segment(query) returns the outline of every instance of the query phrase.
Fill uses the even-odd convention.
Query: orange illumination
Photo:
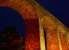
[[[7,0],[3,1],[5,0],[0,0],[0,6],[3,7],[3,6],[6,7],[10,7],[17,10],[23,17],[24,15],[23,19],[24,18],[26,26],[26,31],[25,35],[26,33],[25,44],[25,50],[46,50],[44,49],[51,50],[69,50],[68,44],[69,44],[68,40],[69,40],[69,39],[66,39],[67,37],[68,34],[69,36],[69,29],[64,26],[64,24],[63,24],[58,20],[50,13],[39,5],[35,0]],[[41,30],[45,30],[47,38],[46,36],[46,39],[42,38],[44,37],[43,33],[44,34]],[[44,45],[45,42],[43,41],[47,40],[47,45]],[[42,28],[39,30],[39,29],[41,26]],[[44,46],[42,49],[42,44]],[[42,42],[41,39],[44,39]],[[40,33],[42,33],[41,35],[40,37]],[[66,37],[64,36],[65,34],[66,36]],[[47,47],[47,48],[44,47],[48,46]],[[39,23],[40,21],[40,25]]]

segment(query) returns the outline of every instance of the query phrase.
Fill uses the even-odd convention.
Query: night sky
[[[43,6],[43,7],[49,11],[54,15],[62,22],[68,27],[69,27],[69,0],[35,0]]]
[[[23,24],[25,24],[23,19],[20,17],[23,17],[19,14],[20,13],[15,10],[8,7],[0,7],[0,32],[5,32],[4,29],[5,31],[6,27],[10,27],[13,28],[11,27],[15,28],[15,31],[13,32],[19,33],[20,36],[23,36],[23,33],[26,33],[24,32],[25,30],[25,25]]]

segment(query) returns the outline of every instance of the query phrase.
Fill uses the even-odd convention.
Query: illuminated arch
[[[51,14],[48,11],[45,11],[45,9],[43,9],[41,6],[39,6],[39,4],[36,3],[34,0],[15,0],[14,2],[13,0],[9,0],[8,2],[1,3],[1,6],[7,6],[7,7],[10,7],[16,9],[18,12],[20,12],[21,15],[24,16],[24,19],[26,21],[26,24],[28,24],[26,20],[31,20],[31,19],[34,19],[35,20],[37,19],[37,20],[40,19],[40,23],[39,23],[40,25],[39,25],[41,29],[40,29],[40,32],[37,31],[38,33],[34,34],[34,38],[32,34],[33,32],[31,32],[32,29],[31,29],[32,28],[32,26],[25,25],[31,28],[27,30],[30,30],[30,32],[26,32],[28,36],[26,37],[26,47],[25,48],[26,50],[34,50],[35,48],[36,50],[40,50],[41,47],[41,50],[44,49],[45,50],[45,47],[43,47],[44,45],[43,41],[40,42],[40,41],[38,41],[39,38],[37,38],[37,37],[39,37],[39,36],[36,35],[40,33],[41,35],[40,35],[41,37],[40,37],[41,39],[40,40],[44,39],[42,35],[43,35],[43,32],[42,32],[44,28],[46,30],[49,32],[48,34],[53,34],[52,36],[51,35],[48,36],[50,40],[48,42],[47,48],[48,50],[52,50],[55,49],[55,50],[62,50],[63,49],[63,50],[67,50],[67,43],[65,43],[64,36],[62,36],[64,33],[69,31],[69,29],[67,28]],[[60,38],[57,38],[58,35],[55,34],[58,34],[59,32],[63,32],[61,33],[61,39],[62,41],[60,41]],[[58,30],[57,31],[54,31],[54,29],[57,29],[58,28]],[[50,39],[50,36],[52,37],[52,39]],[[30,23],[33,23],[33,22],[30,22]],[[60,44],[60,42],[63,44]],[[52,31],[51,33],[50,31]],[[54,40],[52,41],[52,39]],[[59,41],[57,42],[57,40]],[[58,45],[60,46],[58,47]],[[63,47],[61,48],[61,46]],[[37,47],[38,49],[36,49]],[[59,43],[59,44],[56,44]],[[35,22],[35,23],[37,23]],[[43,28],[43,27],[45,27]],[[32,45],[32,44],[34,44]],[[30,30],[31,29],[31,30]],[[54,35],[55,35],[55,36]],[[36,38],[35,37],[36,37]],[[36,39],[37,38],[37,39]],[[53,38],[54,38],[54,39]],[[36,39],[36,40],[35,40]],[[56,40],[56,41],[55,41]],[[41,43],[42,42],[42,43]],[[43,47],[43,48],[42,48]]]

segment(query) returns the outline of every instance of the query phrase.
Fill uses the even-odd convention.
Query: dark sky
[[[37,2],[41,4],[44,8],[48,10],[53,14],[61,21],[68,27],[69,27],[69,0],[36,0]]]
[[[0,7],[0,32],[4,32],[4,29],[9,26],[15,27],[16,28],[16,32],[19,33],[20,36],[22,36],[25,30],[23,29],[25,29],[24,26],[25,28],[24,21],[21,17],[22,17],[17,11],[8,7]]]

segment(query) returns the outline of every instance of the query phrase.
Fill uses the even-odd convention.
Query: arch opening
[[[21,18],[24,17],[20,15],[19,12],[18,12],[15,10],[11,8],[7,7],[0,7],[0,35],[2,35],[2,37],[0,39],[5,39],[5,40],[0,40],[1,41],[4,41],[5,43],[6,39],[6,37],[7,39],[9,34],[12,35],[10,36],[13,37],[17,38],[20,37],[24,37],[25,33],[25,23],[23,19]],[[5,46],[4,43],[3,46]],[[9,33],[8,35],[8,31]],[[13,34],[14,32],[14,36]],[[0,43],[3,44],[1,42]],[[4,35],[6,36],[3,36]]]
[[[15,33],[16,32],[22,32],[26,31],[23,29],[26,29],[23,27],[25,27],[24,23],[25,24],[23,19],[21,18],[24,17],[20,15],[19,12],[18,12],[15,10],[11,8],[7,7],[0,7],[0,32],[4,32],[4,30],[5,28],[10,26],[11,27],[15,27],[16,29]],[[24,31],[23,31],[23,30],[24,30]]]

